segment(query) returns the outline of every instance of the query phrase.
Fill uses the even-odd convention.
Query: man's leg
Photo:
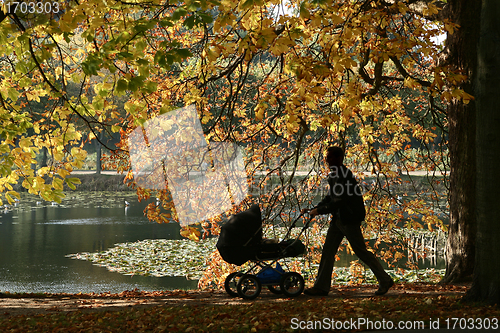
[[[335,257],[339,247],[344,237],[344,234],[338,227],[335,219],[333,218],[330,223],[330,226],[327,232],[325,242],[323,246],[322,254],[317,277],[314,287],[318,289],[327,293],[330,290],[332,273],[335,261]]]
[[[353,250],[360,260],[367,264],[374,274],[379,282],[380,288],[376,293],[379,294],[384,294],[394,283],[389,274],[385,271],[380,262],[373,253],[368,250],[359,225],[343,225],[339,222],[338,228],[342,230],[349,242]]]

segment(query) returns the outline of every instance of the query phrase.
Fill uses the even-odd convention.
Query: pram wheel
[[[274,294],[279,294],[277,295],[284,293],[281,290],[280,286],[278,285],[274,286],[271,285],[267,286],[269,291],[273,293]]]
[[[244,274],[239,280],[237,284],[237,292],[239,296],[243,298],[248,300],[252,300],[258,297],[261,291],[261,284],[259,280],[255,275],[249,274]]]
[[[244,274],[241,272],[233,272],[226,277],[224,285],[226,291],[230,296],[234,297],[238,297],[237,286],[237,284],[239,280]]]
[[[294,297],[299,295],[303,292],[305,284],[303,277],[299,273],[293,272],[287,272],[282,276],[280,284],[280,288],[283,294],[289,297]]]

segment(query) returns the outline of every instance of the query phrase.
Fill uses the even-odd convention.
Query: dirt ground
[[[16,315],[28,315],[36,313],[43,313],[73,311],[103,311],[118,310],[132,307],[137,308],[164,305],[228,305],[249,302],[258,303],[281,302],[290,300],[282,296],[273,294],[264,289],[259,297],[253,301],[249,301],[231,297],[225,292],[216,290],[200,291],[162,291],[157,292],[127,291],[117,294],[16,294],[0,293],[0,317]],[[468,285],[452,286],[446,286],[422,284],[402,284],[394,286],[386,295],[378,297],[413,297],[437,295],[464,295],[467,289]],[[338,286],[332,289],[327,297],[338,298],[366,298],[373,297],[377,286],[373,285],[351,286]],[[299,302],[310,300],[310,296],[303,294],[294,299]]]

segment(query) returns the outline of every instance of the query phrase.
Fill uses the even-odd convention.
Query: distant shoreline
[[[87,171],[83,170],[74,170],[71,175],[80,179],[81,184],[77,185],[75,190],[66,189],[66,185],[64,190],[73,191],[134,191],[131,187],[127,186],[124,182],[125,174],[119,174],[115,171],[101,171],[100,175],[96,174],[96,172],[91,170]]]
[[[130,187],[123,182],[127,173],[120,174],[113,170],[103,170],[99,176],[95,170],[74,170],[71,174],[81,180],[81,184],[77,186],[75,191],[135,191]],[[427,176],[425,175],[433,176],[433,171],[415,171],[413,172],[407,172],[403,173],[403,176]],[[294,176],[301,176],[314,175],[315,173],[303,171],[296,171]],[[375,177],[375,175],[368,172],[364,172],[365,177]],[[267,171],[258,171],[256,175],[266,175]],[[436,171],[435,176],[440,177],[440,173]],[[285,172],[285,176],[291,174],[291,172]],[[65,190],[69,190],[65,185]]]
[[[403,172],[402,175],[407,176],[424,176],[429,175],[442,176],[441,171],[428,171],[420,170],[422,171],[417,171]],[[75,170],[71,173],[74,175],[96,175],[96,170]],[[122,176],[124,177],[126,173],[120,174],[114,170],[105,170],[101,171],[101,175]],[[296,171],[294,175],[300,176],[304,176],[309,174],[313,175],[317,174],[315,172],[303,171]],[[375,174],[368,172],[361,172],[366,177],[374,177]],[[267,174],[267,171],[257,171],[256,174],[259,175],[263,175]],[[289,171],[285,171],[284,174],[289,175],[292,173]],[[446,172],[449,174],[449,171]]]

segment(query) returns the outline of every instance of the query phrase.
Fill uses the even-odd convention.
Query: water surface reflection
[[[34,198],[24,196],[19,204],[2,213],[0,219],[0,291],[19,292],[119,292],[137,288],[141,290],[188,289],[197,287],[196,281],[189,281],[184,278],[161,278],[137,276],[126,276],[108,271],[104,268],[95,266],[88,262],[66,258],[67,254],[81,252],[93,252],[105,250],[117,243],[149,239],[180,239],[178,224],[158,224],[150,222],[143,216],[143,210],[147,203],[138,203],[134,193],[86,193],[64,200],[60,206],[49,203],[37,203]],[[124,204],[125,199],[131,204],[128,208]]]
[[[127,276],[93,265],[88,261],[67,259],[66,255],[82,252],[95,252],[107,250],[117,243],[130,242],[148,239],[180,239],[178,224],[160,224],[149,222],[143,214],[143,209],[149,202],[137,202],[136,193],[85,192],[76,194],[64,200],[61,205],[37,202],[37,198],[24,195],[18,205],[0,213],[0,292],[39,292],[64,293],[111,292],[115,293],[136,288],[142,290],[195,289],[198,282],[178,277],[161,277]],[[444,260],[440,257],[437,263],[432,264],[427,260],[418,264],[420,268],[435,267],[444,269]],[[335,266],[349,266],[351,260],[357,260],[355,256],[340,253],[341,260]],[[125,201],[130,202],[129,207],[125,206]]]

